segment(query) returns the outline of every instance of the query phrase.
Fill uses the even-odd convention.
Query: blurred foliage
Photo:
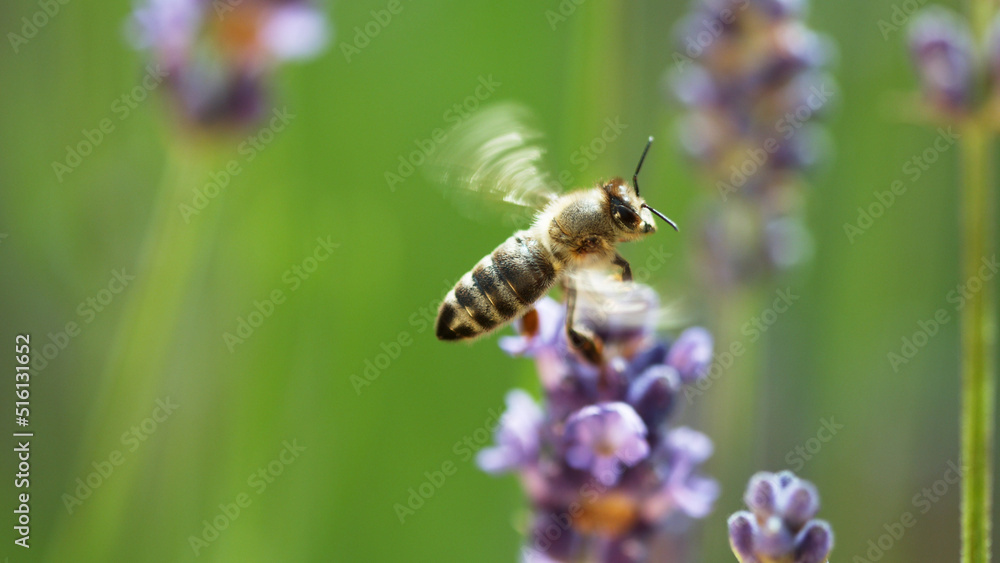
[[[93,5],[68,1],[27,44],[0,50],[0,233],[3,340],[30,331],[36,352],[70,321],[82,329],[33,379],[32,549],[3,548],[13,561],[181,561],[195,559],[189,540],[243,492],[251,502],[197,557],[206,561],[512,561],[519,547],[518,516],[523,504],[516,481],[485,476],[456,444],[467,438],[477,445],[508,387],[534,378],[530,362],[505,358],[490,338],[470,346],[441,344],[420,320],[453,281],[506,236],[510,227],[464,219],[417,173],[391,191],[383,176],[448,120],[445,111],[474,94],[481,76],[500,82],[494,99],[517,99],[536,109],[551,142],[553,169],[572,171],[575,185],[629,172],[648,134],[659,137],[644,170],[644,194],[683,228],[623,249],[636,262],[658,249],[673,254],[648,280],[669,301],[699,303],[698,288],[691,286],[684,227],[711,193],[679,155],[672,126],[680,110],[665,97],[662,79],[677,50],[670,35],[685,3],[584,3],[553,28],[545,15],[558,1],[408,3],[349,63],[341,49],[385,2],[339,2],[329,8],[338,35],[324,57],[282,71],[274,97],[297,117],[190,222],[204,236],[186,261],[138,278],[87,324],[77,307],[106,287],[115,270],[141,272],[143,239],[157,212],[158,190],[169,163],[171,126],[161,99],[152,95],[121,120],[112,105],[141,82],[144,64],[121,37],[129,2],[116,0]],[[787,281],[802,298],[753,345],[766,364],[759,420],[750,467],[776,471],[832,417],[845,427],[797,472],[820,487],[824,517],[836,530],[835,561],[859,555],[907,510],[917,519],[883,561],[949,561],[958,553],[958,496],[953,486],[923,514],[913,498],[940,478],[958,455],[958,322],[946,295],[957,285],[956,148],[913,178],[903,166],[933,144],[937,131],[913,125],[897,101],[915,86],[905,55],[903,32],[879,26],[894,16],[894,2],[814,2],[810,24],[840,42],[839,98],[830,130],[837,154],[816,177],[807,202],[817,250],[813,262]],[[139,295],[174,267],[191,272],[162,325],[153,321],[148,342],[121,330]],[[726,483],[714,514],[696,529],[704,561],[729,561],[724,518],[739,507],[747,476]],[[222,337],[274,290],[284,289],[287,299],[231,354]],[[893,371],[887,357],[942,307],[951,317],[912,360]],[[126,460],[70,515],[62,499],[117,448]],[[115,128],[60,182],[51,166],[106,117]],[[843,229],[897,179],[908,189],[851,244]],[[447,461],[458,469],[402,526],[393,510]],[[120,438],[168,396],[180,406],[132,453]],[[617,116],[629,127],[581,172],[571,156]],[[283,274],[312,254],[318,236],[341,244],[294,292]],[[306,448],[261,493],[249,478],[280,455],[286,439]],[[162,349],[142,370],[109,376],[108,365],[115,353]],[[350,381],[402,337],[407,344],[359,395]],[[30,2],[0,5],[0,30],[16,31],[39,7]],[[741,426],[713,407],[711,390],[684,416],[696,428],[710,418]],[[208,161],[210,172],[239,155],[237,136]],[[188,199],[211,178],[202,169],[182,192]],[[726,461],[726,443],[719,443],[709,473]],[[12,378],[0,390],[4,405],[11,405]],[[10,452],[0,462],[8,476],[14,471]],[[8,480],[6,507],[15,500]]]

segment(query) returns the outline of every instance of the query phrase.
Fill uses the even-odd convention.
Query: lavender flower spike
[[[814,486],[809,482],[798,479],[791,472],[786,471],[776,474],[761,472],[752,477],[745,495],[745,501],[750,511],[739,511],[729,518],[730,543],[734,553],[741,563],[825,563],[833,546],[832,530],[826,522],[813,519],[819,507],[819,498]]]
[[[647,285],[598,282],[579,292],[577,321],[604,342],[604,362],[598,366],[578,356],[566,341],[564,305],[548,298],[538,302],[532,317],[516,324],[520,335],[502,339],[500,344],[509,354],[534,358],[545,399],[541,407],[523,391],[511,391],[507,399],[508,407],[496,435],[497,445],[479,452],[478,465],[488,472],[516,471],[533,508],[534,518],[522,560],[550,563],[583,560],[633,562],[659,559],[650,551],[657,535],[684,528],[676,524],[708,515],[719,493],[716,481],[700,475],[700,467],[713,452],[709,437],[688,428],[667,429],[666,424],[677,406],[684,385],[701,377],[711,357],[711,336],[702,329],[687,329],[674,343],[656,336],[656,323],[662,318],[658,296]]]
[[[200,127],[215,126],[231,127],[251,125],[265,113],[267,82],[274,68],[282,61],[312,57],[326,46],[330,35],[325,18],[310,0],[243,0],[239,2],[210,2],[206,0],[138,0],[125,31],[135,48],[148,52],[151,63],[165,75],[164,83],[174,107],[187,124]]]
[[[812,249],[804,223],[804,173],[823,156],[827,137],[818,122],[837,96],[834,81],[825,71],[834,57],[833,41],[805,26],[806,0],[693,0],[689,15],[677,28],[678,47],[687,55],[676,59],[670,82],[675,96],[688,110],[678,126],[682,145],[704,172],[715,203],[706,210],[699,238],[701,275],[719,291],[770,277],[808,259]],[[799,116],[794,128],[786,123],[788,115]]]

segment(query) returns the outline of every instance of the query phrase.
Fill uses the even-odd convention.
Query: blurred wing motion
[[[556,185],[541,165],[545,152],[540,143],[542,135],[527,124],[531,119],[531,111],[515,103],[503,103],[484,108],[451,131],[436,157],[429,162],[427,169],[431,179],[448,188],[447,192],[461,210],[477,218],[489,202],[511,204],[500,210],[509,214],[522,215],[514,206],[535,210],[540,209],[559,195]]]
[[[609,274],[607,270],[589,268],[572,271],[566,274],[565,284],[572,284],[578,292],[577,309],[578,319],[591,326],[609,326],[618,330],[634,330],[652,326],[662,329],[672,329],[683,325],[687,320],[677,304],[661,304],[658,295],[652,288],[640,283],[622,283],[618,274]]]

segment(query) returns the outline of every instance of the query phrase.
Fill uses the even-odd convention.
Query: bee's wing
[[[485,107],[449,132],[445,141],[435,157],[430,160],[426,169],[431,180],[447,188],[446,193],[465,214],[479,218],[492,200],[508,219],[517,220],[540,209],[559,195],[558,185],[544,169],[542,162],[545,152],[541,145],[542,135],[528,124],[532,121],[531,111],[521,105],[508,102]]]
[[[597,325],[606,325],[610,323],[619,328],[637,328],[653,326],[658,328],[671,329],[676,328],[689,320],[678,303],[663,304],[654,290],[644,284],[620,281],[619,272],[602,269],[587,268],[574,270],[565,274],[565,283],[574,286],[578,293],[577,308],[578,319]]]

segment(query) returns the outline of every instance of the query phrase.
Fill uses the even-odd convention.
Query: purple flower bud
[[[552,389],[558,386],[570,372],[569,367],[565,361],[568,350],[565,334],[565,306],[550,298],[546,297],[536,302],[534,307],[537,314],[538,323],[537,330],[532,334],[526,334],[522,319],[515,322],[515,327],[520,334],[516,336],[507,336],[500,339],[499,347],[512,356],[525,356],[535,358],[543,386],[547,389]]]
[[[482,470],[491,473],[499,473],[509,471],[532,462],[537,458],[539,445],[539,434],[543,420],[543,413],[532,397],[524,390],[514,389],[508,393],[506,398],[507,408],[501,419],[495,435],[497,445],[480,451],[477,456],[477,463]]]
[[[261,41],[271,56],[278,60],[290,60],[310,58],[323,50],[329,41],[329,32],[324,18],[318,14],[315,8],[303,1],[287,1],[278,5],[271,17],[267,20],[260,31]]]
[[[628,390],[628,401],[643,420],[649,429],[654,429],[665,420],[672,410],[676,395],[681,386],[680,376],[674,368],[664,365],[658,365],[649,368],[631,384]]]
[[[795,541],[797,546],[795,559],[795,563],[825,563],[833,546],[833,535],[829,525],[823,521],[816,520],[811,522],[800,531]]]
[[[655,455],[656,463],[665,470],[664,483],[660,490],[647,501],[644,508],[648,519],[655,521],[675,512],[681,512],[693,518],[701,518],[709,514],[713,505],[719,494],[719,486],[714,480],[700,476],[695,471],[711,455],[713,448],[710,438],[701,433],[686,427],[679,427],[669,432]]]
[[[633,467],[649,455],[649,446],[646,440],[647,428],[631,406],[620,402],[594,404],[583,408],[567,420],[564,439],[566,451],[565,457],[569,466],[588,471],[606,486],[614,485],[620,476],[619,464]]]
[[[802,22],[791,20],[777,27],[775,31],[775,40],[776,50],[764,68],[764,76],[768,84],[779,84],[793,78],[799,73],[823,66],[832,56],[832,48],[829,42],[822,36],[809,29]]]
[[[963,19],[948,11],[937,7],[924,10],[915,18],[910,28],[909,40],[911,55],[927,101],[939,110],[951,113],[964,113],[969,109],[974,73],[974,56],[970,31]]]
[[[742,563],[760,563],[755,554],[754,542],[756,537],[759,533],[754,515],[745,511],[741,511],[731,515],[728,521],[730,544],[733,551]]]
[[[711,334],[705,329],[698,326],[685,330],[671,346],[667,358],[667,363],[676,369],[681,379],[685,383],[694,382],[703,377],[712,359],[713,349],[713,340]]]
[[[187,55],[203,21],[205,13],[204,1],[199,0],[149,0],[143,4],[138,4],[126,26],[126,34],[131,43],[138,49],[157,51],[164,62],[178,61]]]
[[[633,375],[639,375],[652,366],[666,363],[666,359],[668,352],[668,346],[665,342],[656,341],[649,347],[638,352],[634,355],[629,363],[629,369]]]
[[[760,524],[754,542],[756,552],[760,555],[779,560],[782,556],[793,552],[795,547],[792,531],[787,528],[780,517],[773,515],[764,519]]]
[[[499,342],[500,348],[512,356],[520,356],[537,357],[540,353],[549,352],[558,354],[564,352],[562,344],[565,340],[563,333],[565,329],[565,306],[548,297],[544,297],[534,304],[538,317],[538,330],[533,334],[523,334],[522,319],[515,320],[515,326],[520,334],[516,336],[509,336],[501,338]]]
[[[745,494],[744,499],[745,503],[755,514],[763,516],[769,516],[775,512],[777,501],[779,487],[773,474],[765,472],[761,472],[754,475],[751,479]]]
[[[672,74],[669,79],[669,84],[675,97],[686,106],[695,107],[707,107],[718,101],[718,89],[710,73],[702,65],[692,64],[692,66]]]
[[[751,478],[744,498],[751,512],[738,512],[730,518],[730,542],[734,552],[744,563],[751,561],[792,561],[796,563],[824,563],[832,545],[832,533],[827,523],[813,519],[819,507],[819,498],[815,488],[811,483],[798,479],[790,472],[785,471],[777,474],[761,472]]]
[[[549,512],[543,512],[536,516],[529,533],[529,542],[522,550],[522,563],[555,563],[571,559],[579,543],[579,536],[570,525],[571,521],[569,513]]]
[[[796,480],[795,484],[782,490],[779,502],[781,512],[790,526],[797,529],[813,518],[817,513],[819,506],[819,497],[813,485],[807,481]]]

